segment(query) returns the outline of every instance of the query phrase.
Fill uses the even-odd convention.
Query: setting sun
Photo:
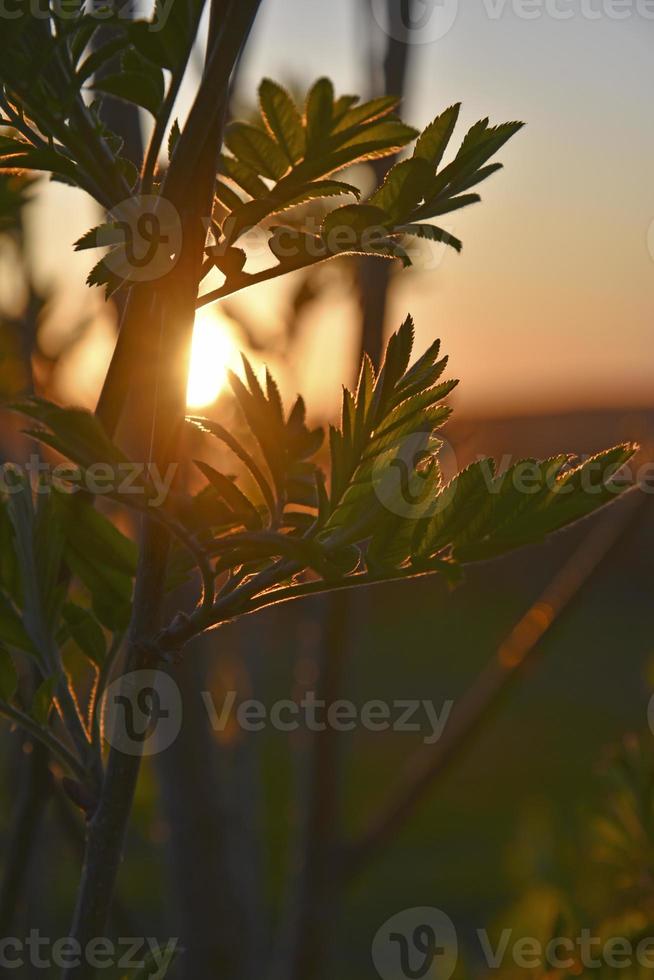
[[[210,404],[215,401],[225,384],[228,368],[234,369],[238,362],[238,353],[229,319],[212,309],[203,309],[196,315],[191,353],[187,394],[187,405],[192,408],[199,408]]]

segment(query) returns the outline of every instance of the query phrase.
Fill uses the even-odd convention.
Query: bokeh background
[[[217,692],[235,687],[268,701],[311,686],[326,635],[344,655],[343,694],[357,701],[419,697],[457,703],[488,662],[517,644],[527,666],[469,741],[455,754],[408,825],[353,883],[339,911],[330,977],[350,980],[377,976],[369,954],[373,936],[387,918],[402,909],[424,905],[444,908],[461,930],[467,971],[480,971],[473,930],[507,923],[532,935],[547,931],[553,910],[574,905],[601,919],[617,884],[590,831],[609,794],[604,771],[615,747],[635,732],[650,753],[647,707],[651,693],[654,524],[650,495],[635,507],[630,501],[543,546],[473,570],[453,594],[439,580],[379,588],[347,601],[335,632],[327,628],[335,612],[317,601],[269,612],[216,635],[195,652],[199,672]],[[482,187],[483,203],[456,216],[446,227],[464,241],[463,253],[428,252],[415,270],[390,275],[384,330],[390,333],[410,311],[415,316],[417,354],[439,335],[461,385],[454,396],[455,418],[445,434],[460,466],[480,455],[588,454],[627,438],[641,442],[640,465],[653,457],[654,133],[650,94],[654,81],[654,8],[596,0],[520,4],[515,0],[444,1],[433,15],[453,22],[429,41],[424,30],[409,38],[403,117],[419,127],[456,100],[463,103],[460,135],[478,118],[523,119],[528,125],[501,153],[506,168]],[[2,320],[0,375],[7,394],[19,387],[26,349],[38,390],[58,400],[93,407],[116,339],[116,307],[85,287],[89,253],[75,254],[71,245],[100,217],[80,192],[40,180],[32,188],[22,234],[2,242],[0,265]],[[260,287],[199,315],[189,394],[194,410],[227,413],[224,377],[241,348],[272,366],[288,399],[301,390],[316,421],[326,421],[337,414],[342,380],[354,379],[361,340],[360,268],[345,260],[314,276]],[[383,4],[372,0],[265,0],[235,85],[234,111],[250,112],[263,74],[301,92],[322,73],[332,77],[338,91],[375,95],[384,88],[383,61],[389,40]],[[281,905],[285,863],[302,820],[294,794],[310,744],[275,732],[246,736],[234,730],[210,741],[230,817],[243,823],[240,875],[247,878],[256,847],[272,906]],[[162,760],[153,760],[142,782],[121,885],[120,915],[139,934],[177,935],[180,910],[165,899],[167,881],[207,888],[206,922],[212,922],[211,864],[174,867],[175,809]],[[346,825],[354,835],[367,827],[421,743],[414,735],[359,733],[338,738],[338,793]],[[19,920],[65,931],[77,873],[74,817],[61,813],[47,824]],[[1,827],[7,835],[16,758],[4,731]],[[57,875],[42,883],[45,854],[60,853]],[[651,873],[651,852],[636,832],[645,874]]]

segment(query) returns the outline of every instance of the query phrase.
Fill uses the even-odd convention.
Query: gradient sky
[[[442,336],[456,373],[465,380],[459,399],[469,407],[490,400],[498,410],[523,399],[535,408],[555,400],[562,404],[652,403],[654,388],[654,262],[648,248],[648,230],[654,215],[654,4],[649,4],[651,20],[643,18],[635,4],[612,5],[608,0],[532,4],[525,9],[542,14],[538,19],[522,20],[520,4],[461,0],[453,27],[443,38],[414,47],[414,62],[404,114],[411,123],[423,124],[453,101],[463,101],[462,127],[488,114],[493,122],[521,118],[529,124],[501,154],[506,169],[483,186],[482,203],[460,214],[449,226],[464,242],[463,254],[447,253],[437,271],[400,277],[393,305],[392,324],[412,310],[423,345],[435,334]],[[370,0],[266,0],[244,70],[243,89],[254,89],[261,74],[308,79],[330,73],[341,91],[364,87]],[[556,20],[548,11],[575,12],[571,19]],[[615,11],[629,18],[615,20]]]
[[[436,255],[435,269],[402,275],[393,294],[388,327],[396,326],[409,310],[415,315],[421,349],[437,334],[451,356],[452,371],[464,381],[459,397],[460,410],[497,412],[588,405],[645,405],[654,401],[654,261],[648,247],[648,233],[654,217],[654,3],[649,0],[532,0],[524,6],[516,0],[461,0],[452,28],[440,39],[416,45],[404,118],[422,125],[453,101],[464,102],[459,138],[467,125],[487,114],[493,122],[521,118],[529,124],[500,154],[506,169],[482,186],[483,202],[445,224],[464,241],[463,254]],[[365,90],[368,47],[384,39],[370,12],[375,0],[265,0],[244,64],[240,92],[251,99],[263,74],[304,83],[329,73],[340,92]],[[316,399],[338,389],[344,354],[353,348],[346,307],[318,318],[304,342],[303,354],[318,370],[312,372]],[[51,195],[46,214],[58,237],[46,262],[54,275],[61,271],[61,234],[68,243],[88,227],[93,215],[82,205],[71,207],[69,192],[60,188]],[[251,298],[257,310],[270,311],[271,292],[264,290]],[[568,20],[552,16],[551,11],[573,12]],[[455,0],[442,0],[450,11]]]

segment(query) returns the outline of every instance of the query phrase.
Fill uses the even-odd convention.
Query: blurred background
[[[519,673],[434,779],[405,826],[351,877],[337,899],[296,888],[297,909],[286,909],[296,845],[311,818],[312,774],[322,764],[330,793],[325,821],[341,816],[350,835],[364,834],[421,747],[419,735],[356,733],[322,749],[305,736],[227,731],[218,738],[198,720],[166,759],[148,763],[139,793],[114,925],[123,934],[179,935],[193,951],[221,915],[230,923],[231,880],[252,920],[242,932],[266,948],[265,905],[278,925],[334,915],[327,945],[330,977],[348,980],[378,976],[370,956],[372,938],[387,918],[406,907],[438,906],[454,920],[463,938],[465,972],[478,973],[473,930],[523,922],[528,935],[545,934],[562,909],[581,915],[584,926],[638,910],[642,929],[654,896],[654,838],[649,827],[631,825],[628,881],[617,875],[592,827],[614,793],[633,802],[633,758],[650,791],[652,746],[646,716],[653,680],[652,603],[654,524],[651,496],[642,495],[539,547],[473,570],[453,593],[437,579],[381,588],[329,604],[316,600],[267,612],[200,643],[188,671],[188,711],[200,712],[192,693],[202,683],[271,701],[325,682],[323,661],[338,652],[338,690],[353,700],[421,698],[458,704],[488,663],[500,659]],[[344,259],[205,309],[198,315],[189,383],[189,407],[219,417],[230,413],[224,376],[243,350],[278,376],[287,401],[302,391],[314,421],[327,422],[338,413],[341,382],[353,383],[362,346],[377,356],[383,339],[410,311],[416,320],[416,355],[439,336],[459,386],[446,439],[459,468],[479,455],[587,454],[629,438],[642,444],[639,467],[653,458],[654,127],[648,95],[654,82],[654,9],[600,1],[520,4],[517,0],[415,1],[423,26],[397,32],[392,0],[265,0],[234,86],[234,114],[253,111],[259,79],[268,74],[299,95],[322,73],[333,78],[338,93],[403,94],[402,118],[420,127],[456,100],[463,103],[460,137],[477,118],[523,119],[528,125],[502,152],[505,169],[483,186],[482,201],[444,226],[465,242],[462,255],[429,247],[406,273]],[[21,224],[0,237],[0,387],[5,400],[30,387],[59,401],[93,407],[117,336],[117,309],[83,284],[94,258],[71,247],[101,216],[80,192],[41,180],[29,185]],[[31,883],[14,913],[18,921],[66,931],[77,873],[80,825],[56,799],[30,867]],[[4,737],[0,828],[9,843],[17,746]],[[240,833],[228,858],[216,842],[216,816]],[[42,887],[42,855],[59,846],[60,871]],[[630,776],[617,792],[607,774],[617,751]],[[1,452],[9,456],[17,438],[5,416]],[[211,754],[211,776],[197,769],[199,745]],[[214,976],[192,966],[184,976]]]

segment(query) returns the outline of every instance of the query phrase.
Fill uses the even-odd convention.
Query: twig
[[[115,634],[111,646],[103,662],[97,678],[92,700],[89,723],[94,749],[101,762],[102,756],[102,723],[101,712],[103,696],[109,679],[124,640],[123,634]]]
[[[320,256],[307,263],[290,268],[280,265],[263,270],[258,273],[242,273],[235,279],[231,279],[220,287],[199,297],[196,304],[196,309],[235,294],[248,287],[266,282],[287,274],[291,271],[303,271],[324,261],[339,257],[342,253]]]
[[[81,782],[85,783],[88,778],[88,773],[77,757],[49,730],[40,726],[37,722],[28,715],[5,702],[0,702],[0,714],[23,729],[48,748],[54,757]]]

